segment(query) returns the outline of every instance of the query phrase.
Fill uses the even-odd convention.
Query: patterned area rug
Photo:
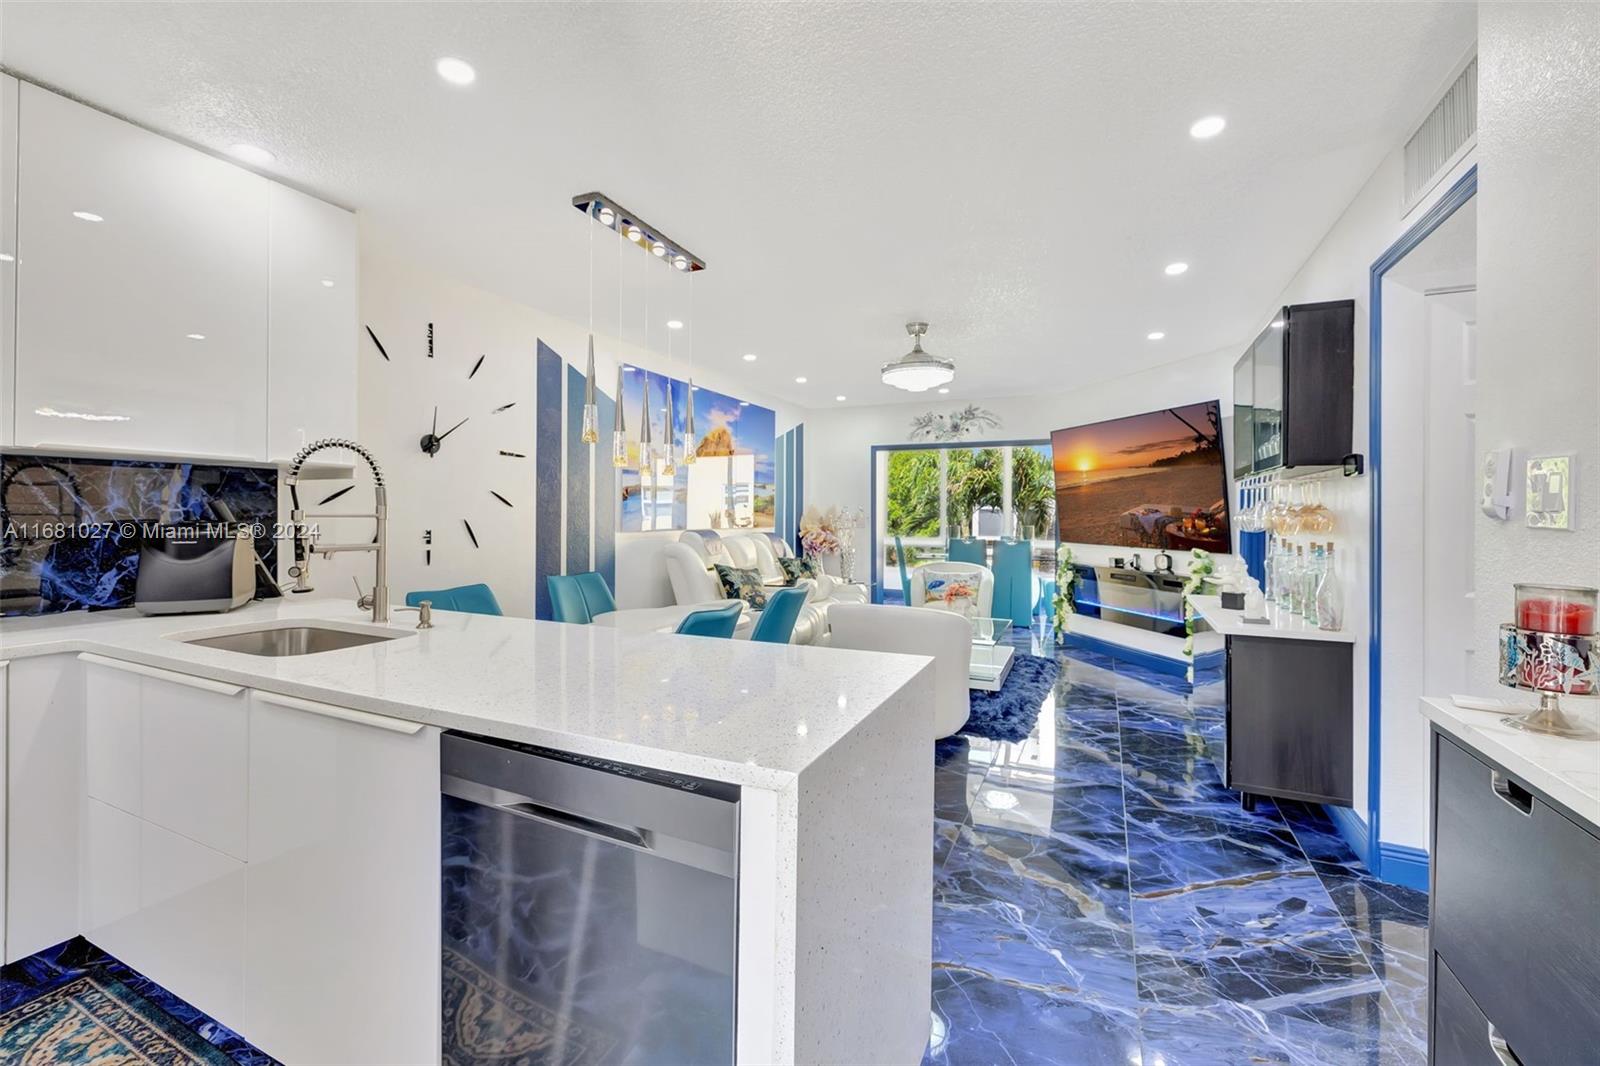
[[[34,1066],[123,1066],[127,1064],[153,1064],[159,1066],[232,1066],[229,1057],[120,982],[106,977],[81,976],[0,1015],[0,1062]]]
[[[1000,741],[1021,741],[1030,735],[1045,701],[1052,691],[1061,669],[1054,659],[1027,654],[1017,651],[1010,672],[1001,690],[993,692],[974,690],[970,691],[970,715],[961,733]]]
[[[483,1066],[487,1064],[560,1064],[564,1066],[592,1066],[609,1060],[619,1038],[589,1021],[573,1008],[566,1015],[487,972],[448,945],[443,948],[443,1062],[448,1066]]]

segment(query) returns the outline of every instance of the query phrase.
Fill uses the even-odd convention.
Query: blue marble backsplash
[[[277,469],[133,460],[0,455],[0,616],[132,607],[140,544],[139,523],[215,519],[207,504],[222,500],[240,522],[262,523],[269,535],[257,537],[256,550],[271,569],[277,552],[269,531],[277,520],[278,473]]]

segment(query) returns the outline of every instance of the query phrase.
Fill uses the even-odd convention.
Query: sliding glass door
[[[1055,575],[1054,489],[1049,441],[1016,442],[911,445],[875,448],[873,455],[875,485],[872,564],[875,595],[884,602],[901,602],[900,568],[943,559],[949,537],[973,537],[989,542],[1014,538],[1032,542],[1035,584],[1041,596]]]

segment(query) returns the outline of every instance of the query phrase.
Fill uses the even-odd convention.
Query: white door
[[[29,84],[21,85],[19,101],[15,441],[20,446],[64,445],[114,451],[263,459],[266,451],[268,233],[267,179]]]
[[[439,1055],[440,857],[439,730],[257,691],[250,710],[249,837],[245,1036],[283,1062],[434,1063]]]
[[[1437,695],[1466,691],[1472,645],[1473,595],[1473,534],[1475,503],[1476,292],[1471,290],[1427,295],[1428,351],[1424,488],[1424,528],[1421,535],[1424,591],[1423,692]]]

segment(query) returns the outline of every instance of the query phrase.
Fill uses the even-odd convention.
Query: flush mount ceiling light
[[[1189,265],[1185,262],[1178,261],[1168,264],[1164,269],[1164,273],[1169,276],[1178,276],[1184,273],[1189,269]]]
[[[633,242],[656,258],[664,259],[676,270],[684,272],[696,272],[706,268],[705,261],[613,199],[600,192],[589,192],[571,198],[573,206],[586,214],[594,221]]]
[[[956,374],[954,361],[934,357],[922,349],[921,338],[929,331],[927,322],[911,322],[906,324],[907,333],[914,338],[913,350],[899,359],[883,365],[880,372],[883,383],[906,391],[919,392],[950,383]]]
[[[275,162],[275,156],[270,152],[255,145],[244,143],[239,143],[231,146],[229,150],[231,155],[245,163],[256,166],[266,166]]]
[[[468,63],[461,59],[453,57],[442,57],[436,63],[436,71],[441,78],[452,85],[463,86],[472,84],[476,77],[475,69]]]
[[[1209,139],[1218,135],[1226,128],[1226,120],[1221,116],[1212,115],[1202,118],[1193,123],[1190,128],[1190,135],[1196,139]]]

